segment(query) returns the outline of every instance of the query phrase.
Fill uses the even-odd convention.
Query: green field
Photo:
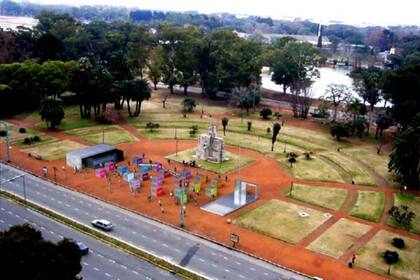
[[[418,196],[411,195],[407,194],[399,195],[401,194],[394,194],[394,206],[398,206],[403,205],[409,207],[409,209],[415,213],[415,218],[413,219],[409,228],[409,230],[414,232],[416,233],[420,233],[420,197]],[[388,221],[388,224],[394,227],[398,227],[401,228],[401,226],[399,225],[390,217]],[[386,209],[387,212],[390,209]]]
[[[332,166],[320,158],[312,155],[311,159],[307,159],[303,156],[299,156],[296,163],[294,163],[292,169],[286,158],[281,159],[280,161],[283,165],[289,169],[293,176],[299,179],[307,180],[320,181],[345,183],[339,172]]]
[[[350,211],[349,214],[355,217],[375,222],[379,221],[383,213],[384,209],[384,204],[385,196],[383,192],[369,191],[362,191],[358,190],[356,195],[358,195],[357,200]]]
[[[357,255],[356,266],[387,276],[387,273],[389,266],[383,259],[383,253],[387,250],[396,251],[399,255],[399,260],[396,264],[392,265],[391,272],[391,276],[396,279],[410,280],[419,279],[420,271],[420,256],[419,251],[420,245],[420,241],[405,237],[389,232],[381,230],[371,239],[368,242],[364,247],[358,250]],[[406,247],[403,249],[398,249],[392,245],[392,239],[396,237],[402,238],[405,242]]]
[[[106,126],[95,126],[75,129],[69,130],[64,133],[74,136],[78,136],[82,139],[92,143],[97,144],[104,143],[113,145],[138,141],[138,139],[125,130],[115,125],[110,125]]]
[[[55,142],[41,144],[24,150],[25,153],[30,153],[35,156],[36,155],[41,156],[42,159],[51,161],[65,158],[66,153],[77,149],[84,148],[85,146],[76,142],[68,140],[59,141]]]
[[[237,171],[239,167],[243,167],[253,162],[254,160],[250,158],[231,153],[226,153],[226,156],[230,159],[225,161],[221,164],[217,163],[213,163],[201,160],[196,159],[195,156],[196,148],[178,152],[178,155],[173,154],[165,157],[178,162],[182,162],[184,160],[188,162],[194,159],[198,165],[202,168],[216,173],[223,174],[233,171]]]
[[[363,235],[369,231],[371,227],[367,225],[355,222],[342,218],[329,228],[320,236],[309,245],[307,249],[338,259],[340,257],[356,243]]]
[[[395,175],[389,172],[388,169],[389,156],[384,153],[378,155],[373,147],[365,147],[363,148],[355,148],[347,149],[344,151],[356,159],[361,161],[367,165],[375,171],[381,176],[385,179],[393,186],[397,186],[397,183],[395,181]]]
[[[329,219],[329,216],[324,215],[324,213],[314,210],[310,208],[278,200],[273,199],[237,218],[236,223],[240,226],[286,242],[294,244],[297,243],[305,237],[311,232],[327,220]],[[308,216],[302,218],[299,214],[306,213]]]
[[[342,177],[348,177],[348,180],[345,181],[349,182],[354,181],[355,184],[362,185],[377,185],[374,179],[360,166],[358,164],[342,154],[337,152],[326,152],[321,155],[329,160],[340,168],[346,174]]]
[[[290,187],[286,195],[294,199],[325,208],[337,210],[340,209],[346,198],[348,190],[343,189],[331,188],[329,187],[311,186],[299,184],[294,184],[293,187],[292,193],[290,193]]]

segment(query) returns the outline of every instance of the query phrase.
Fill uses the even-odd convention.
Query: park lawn
[[[139,128],[144,128],[148,122],[158,123],[162,127],[190,127],[193,125],[198,125],[200,124],[206,127],[209,127],[212,119],[204,115],[203,118],[200,118],[200,115],[192,114],[187,114],[187,117],[185,119],[181,113],[177,114],[161,113],[150,113],[148,114],[144,114],[139,118],[129,118],[128,120],[134,127]],[[217,127],[220,129],[221,125],[216,123]]]
[[[186,150],[178,152],[178,155],[173,154],[165,157],[178,162],[195,160],[198,165],[202,168],[206,170],[221,174],[224,174],[236,170],[240,167],[244,167],[254,161],[253,159],[235,154],[226,152],[226,156],[230,159],[225,161],[220,165],[219,163],[213,163],[201,160],[196,159],[195,156],[196,148],[192,149]]]
[[[36,144],[49,141],[55,140],[55,138],[45,135],[35,130],[29,128],[25,128],[26,133],[20,133],[19,130],[22,127],[9,123],[6,122],[8,126],[9,132],[9,141],[19,147],[24,146],[22,147],[27,147]],[[32,136],[37,136],[41,137],[39,142],[35,142],[31,144],[24,144],[23,142],[25,138],[34,137]],[[2,126],[0,130],[4,130]],[[4,138],[6,137],[2,137],[0,138]]]
[[[61,159],[65,157],[66,153],[75,150],[80,149],[85,147],[85,146],[76,142],[68,140],[59,141],[37,145],[28,149],[25,149],[24,152],[29,153],[33,155],[37,155],[42,157],[42,159],[51,161]]]
[[[332,166],[318,157],[312,155],[311,159],[307,159],[303,156],[299,156],[291,169],[290,164],[286,158],[281,159],[280,162],[286,167],[287,167],[294,177],[299,179],[317,181],[334,182],[345,183],[339,172]]]
[[[139,131],[139,132],[147,137],[151,139],[175,139],[175,128],[163,128],[155,129],[151,131],[147,128],[142,128],[137,130]],[[200,134],[206,132],[203,130],[199,130],[194,136],[190,135],[190,129],[188,128],[177,128],[176,131],[176,138],[180,140],[197,140]]]
[[[373,186],[377,185],[376,181],[360,166],[355,162],[339,153],[335,152],[326,152],[321,155],[326,158],[332,162],[340,167],[346,173],[347,173],[350,179],[350,183],[353,180],[355,184]]]
[[[370,226],[352,221],[347,219],[341,218],[308,246],[307,245],[307,249],[316,252],[338,259],[348,250],[365,234],[372,228]]]
[[[347,196],[348,191],[344,189],[332,188],[327,187],[313,186],[298,184],[293,184],[292,194],[290,191],[290,187],[286,194],[286,195],[294,199],[302,201],[307,203],[326,208],[336,210],[340,209],[345,200]]]
[[[106,131],[104,132],[115,130],[122,130],[119,126],[115,125],[95,125],[97,126],[85,127],[77,128],[65,131],[64,133],[73,136],[84,136],[98,133],[102,133],[102,131]]]
[[[26,144],[24,143],[24,139],[22,139],[14,143],[17,147],[23,148],[23,149],[27,147],[34,147],[32,146],[48,143],[53,142],[59,140],[56,138],[48,135],[40,134],[39,135],[40,141],[36,142],[33,142],[29,144]],[[30,137],[32,136],[28,136],[26,137]]]
[[[398,185],[395,179],[395,175],[388,171],[388,167],[389,157],[388,155],[383,153],[379,155],[376,152],[375,148],[371,147],[365,147],[361,148],[354,148],[343,150],[349,154],[356,159],[360,160],[371,168],[375,171],[381,176],[388,181],[389,185],[396,186]]]
[[[398,194],[394,193],[394,206],[398,206],[402,205],[407,206],[410,210],[414,212],[416,216],[415,217],[411,222],[411,224],[409,228],[409,232],[410,231],[420,234],[420,197],[418,196],[407,194]],[[403,227],[396,223],[392,217],[389,217],[388,221],[388,225],[399,228]]]
[[[420,241],[412,239],[408,237],[401,236],[387,231],[381,230],[362,247],[357,252],[356,266],[387,276],[387,273],[389,266],[384,260],[383,255],[386,250],[395,251],[399,254],[399,260],[396,264],[392,265],[391,272],[391,276],[396,279],[410,280],[419,279],[420,271],[420,256],[419,251],[420,245]],[[392,239],[396,237],[401,238],[405,241],[405,248],[399,249],[392,245]]]
[[[103,134],[102,132],[89,135],[85,135],[81,137],[82,139],[90,142],[95,144],[99,144],[103,143],[113,145],[115,145],[123,143],[128,143],[138,141],[138,139],[134,136],[128,132],[122,129],[116,129],[118,130],[105,131]]]
[[[274,199],[273,199],[260,206],[242,215],[236,219],[236,223],[240,226],[289,243],[296,244],[304,238],[310,233],[330,218],[330,215],[324,215],[325,213],[306,207]],[[298,213],[305,213],[309,215],[305,217],[301,217]]]
[[[357,199],[349,213],[352,216],[363,219],[375,222],[379,221],[383,213],[384,209],[384,203],[385,197],[384,192],[368,191],[363,191],[359,190],[357,193]]]

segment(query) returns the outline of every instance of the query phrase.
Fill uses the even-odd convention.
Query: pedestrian
[[[351,260],[353,267],[355,264],[356,256],[357,255],[353,254]]]
[[[226,174],[225,178],[225,182],[229,181],[228,180],[228,176]]]
[[[145,153],[142,153],[142,158],[144,162],[145,157]]]
[[[158,201],[159,206],[162,207],[162,202],[160,198]]]
[[[184,217],[186,214],[186,206],[185,205],[181,206],[183,207]]]
[[[164,206],[160,207],[161,212],[163,215],[164,211],[164,208],[162,207]]]
[[[147,197],[147,201],[150,202],[151,202],[152,198],[151,195],[148,195]]]
[[[57,169],[54,165],[53,168],[54,181],[55,179],[56,181],[56,173]]]
[[[210,182],[209,181],[209,178],[207,174],[206,176],[206,183]]]
[[[168,157],[167,162],[169,166],[171,162],[171,161]]]
[[[64,165],[62,166],[62,170],[64,178],[66,178],[66,169]]]

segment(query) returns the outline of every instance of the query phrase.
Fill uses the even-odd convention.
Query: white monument
[[[212,120],[209,130],[208,134],[200,134],[199,141],[196,153],[196,157],[201,160],[204,160],[212,162],[219,163],[225,159],[224,142],[223,138],[217,137],[216,126]]]

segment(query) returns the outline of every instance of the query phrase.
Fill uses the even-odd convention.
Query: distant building
[[[265,42],[269,43],[273,43],[278,39],[284,37],[290,37],[294,38],[299,42],[307,42],[315,46],[318,46],[319,38],[319,36],[315,35],[302,35],[282,34],[263,34],[264,38],[265,38]],[[321,41],[322,47],[325,47],[331,45],[331,43],[327,37],[323,36]]]
[[[323,28],[322,24],[319,24],[318,33],[317,47],[320,48],[322,48],[322,40],[323,32]]]

